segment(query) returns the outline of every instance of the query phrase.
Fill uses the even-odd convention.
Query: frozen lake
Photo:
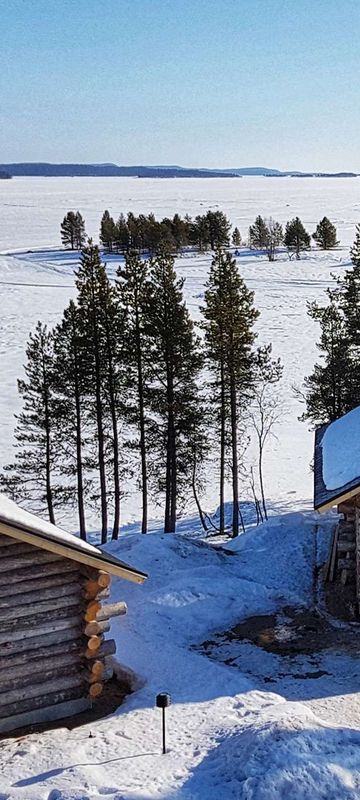
[[[265,216],[272,216],[283,224],[293,216],[299,215],[312,234],[317,221],[326,214],[336,225],[343,245],[352,243],[354,226],[360,219],[360,178],[271,178],[259,177],[203,179],[75,178],[14,178],[10,181],[0,181],[0,252],[8,249],[56,246],[60,245],[59,225],[64,215],[70,209],[80,210],[85,219],[88,234],[97,239],[101,215],[106,207],[116,218],[121,212],[154,213],[156,217],[188,213],[192,216],[203,213],[209,208],[218,208],[224,211],[245,237],[249,225],[259,213]]]
[[[354,237],[355,225],[360,219],[360,179],[302,179],[280,178],[209,179],[45,178],[18,178],[0,182],[0,299],[2,312],[0,322],[0,362],[1,380],[0,403],[0,466],[12,459],[14,414],[19,408],[16,379],[21,375],[27,338],[38,318],[52,326],[59,318],[70,297],[75,295],[73,276],[77,256],[56,250],[60,244],[59,223],[68,209],[79,209],[85,218],[87,230],[97,241],[100,218],[106,207],[115,217],[121,212],[154,212],[156,216],[205,213],[209,207],[223,209],[246,237],[248,226],[259,212],[283,222],[298,214],[311,234],[321,216],[327,215],[337,225],[340,247],[329,254],[314,249],[299,261],[289,261],[285,252],[271,265],[266,258],[242,249],[239,261],[240,270],[249,287],[255,291],[255,302],[261,313],[258,325],[259,341],[273,343],[273,352],[283,360],[284,372],[281,389],[285,409],[275,438],[270,442],[265,461],[266,492],[275,509],[309,508],[312,501],[312,476],[310,465],[314,435],[297,419],[303,409],[294,392],[294,386],[301,386],[304,377],[311,371],[316,355],[317,327],[306,314],[307,301],[322,300],[333,273],[341,273],[349,264],[349,247]],[[185,297],[193,317],[197,319],[212,254],[187,255],[177,259],[176,269],[185,279]],[[131,491],[125,501],[123,522],[135,522],[139,517],[138,496]],[[217,505],[216,487],[210,480],[205,503],[209,509]],[[247,497],[248,490],[244,484],[241,497]],[[91,522],[95,526],[99,523],[94,515]]]

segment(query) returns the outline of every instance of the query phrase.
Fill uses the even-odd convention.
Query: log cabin
[[[145,574],[92,545],[18,507],[15,503],[0,495],[0,733],[35,724],[64,718],[87,710],[102,692],[105,680],[110,676],[108,657],[115,654],[115,640],[105,638],[110,626],[109,618],[126,613],[126,603],[105,603],[109,593],[110,577],[114,576],[141,584],[147,578]]]
[[[315,433],[314,472],[314,508],[321,513],[336,508],[340,517],[334,529],[326,570],[325,580],[331,583],[337,583],[350,588],[349,598],[353,592],[353,602],[358,616],[360,609],[360,405],[342,417],[317,429]]]

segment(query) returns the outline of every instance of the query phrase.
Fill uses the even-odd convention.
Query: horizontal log
[[[94,699],[98,697],[102,694],[103,690],[103,686],[101,682],[97,682],[89,685],[88,694],[92,699]]]
[[[8,583],[0,586],[0,602],[11,595],[11,599],[20,594],[30,594],[33,592],[39,593],[49,589],[54,592],[60,588],[66,593],[66,588],[75,583],[81,588],[79,581],[79,575],[75,566],[72,570],[63,574],[56,574],[37,579],[24,580],[17,583],[11,582],[11,591]]]
[[[23,668],[23,673],[20,677],[13,675],[13,671],[9,670],[7,675],[1,677],[0,682],[0,706],[2,702],[2,697],[6,692],[22,690],[29,687],[31,693],[35,684],[42,684],[73,675],[81,676],[82,671],[79,657],[75,662],[66,664],[61,666],[53,664],[43,665],[41,671],[28,670],[25,673]]]
[[[107,667],[101,674],[101,676],[90,672],[86,673],[86,681],[91,684],[98,683],[103,683],[109,680],[113,677],[113,670],[111,667]]]
[[[86,622],[90,622],[96,620],[97,614],[100,610],[102,605],[98,602],[92,601],[91,603],[87,605],[85,611],[84,615],[84,619]]]
[[[91,601],[91,600],[100,601],[109,597],[110,596],[110,592],[109,588],[102,589],[97,584],[96,589],[90,590],[84,590],[83,593],[84,599]]]
[[[37,613],[35,607],[27,606],[21,608],[28,609],[33,613],[16,618],[10,618],[7,611],[7,618],[0,617],[0,641],[9,636],[9,631],[13,634],[23,633],[27,636],[33,636],[41,632],[42,627],[46,624],[51,623],[60,623],[60,630],[63,624],[69,619],[77,617],[80,622],[81,618],[81,608],[76,601],[76,597],[73,597],[74,603],[68,606],[57,609],[52,606],[52,609],[44,610],[44,609]]]
[[[342,552],[346,552],[346,551],[350,552],[355,550],[355,542],[343,540],[339,541],[338,539],[337,546],[337,550]]]
[[[1,717],[3,707],[13,703],[19,702],[36,697],[63,691],[63,690],[76,688],[84,685],[84,678],[78,673],[69,675],[65,675],[40,682],[27,687],[17,686],[16,689],[3,692],[0,695],[0,717]]]
[[[9,586],[11,583],[11,587],[16,583],[33,579],[39,579],[42,577],[48,577],[53,574],[58,575],[78,571],[78,565],[73,566],[74,563],[65,561],[56,557],[55,561],[52,560],[48,562],[40,564],[33,564],[22,569],[18,568],[9,572],[0,572],[0,586]],[[53,559],[55,557],[51,554],[47,554]]]
[[[83,630],[81,625],[71,625],[71,627],[54,631],[46,631],[38,635],[26,637],[22,636],[18,639],[14,639],[13,635],[9,641],[0,643],[0,659],[12,655],[18,655],[26,652],[29,657],[34,656],[43,648],[47,648],[53,645],[63,647],[64,652],[68,650],[69,642],[87,642],[87,639],[83,640]],[[85,654],[86,643],[83,648]]]
[[[37,709],[55,706],[58,704],[83,697],[84,693],[83,684],[68,689],[64,689],[34,697],[16,701],[0,707],[0,726],[3,719],[25,713],[25,712]]]
[[[93,661],[88,661],[84,663],[86,663],[86,667],[89,673],[94,675],[96,675],[99,679],[106,669],[105,661],[100,660],[97,660]]]
[[[114,655],[116,652],[116,645],[115,640],[111,639],[104,641],[98,651],[94,651],[87,648],[84,654],[87,659],[94,659],[98,660],[106,657],[110,655]]]
[[[53,722],[56,720],[61,720],[69,716],[81,713],[91,708],[91,700],[83,697],[79,698],[76,695],[74,699],[70,699],[48,706],[44,706],[27,711],[14,714],[5,718],[0,718],[0,733],[2,734],[17,729],[26,727],[28,729],[33,725]]]
[[[106,621],[94,621],[87,623],[84,630],[85,636],[89,637],[95,635],[106,633],[110,630],[110,622]]]
[[[100,570],[95,569],[84,564],[80,565],[81,574],[83,575],[91,581],[96,581],[98,585],[102,588],[106,588],[109,586],[111,579],[110,575],[106,571]]]
[[[73,582],[66,585],[61,585],[53,587],[45,588],[41,590],[30,591],[13,596],[12,592],[10,589],[7,597],[0,597],[0,617],[1,619],[3,610],[7,609],[15,611],[20,609],[23,606],[33,605],[37,609],[40,604],[53,600],[53,606],[57,603],[59,599],[65,598],[68,602],[71,596],[77,595],[79,604],[81,601],[81,588],[77,582]]]
[[[19,653],[9,654],[0,658],[0,675],[16,669],[25,667],[27,671],[37,671],[42,669],[42,664],[47,662],[56,663],[64,663],[62,659],[73,659],[79,661],[84,651],[84,642],[81,638],[78,638],[65,642],[56,643],[49,646],[41,646],[34,650],[27,650]],[[47,640],[47,636],[42,638]],[[57,634],[58,639],[60,634]]]
[[[353,558],[348,558],[350,559],[338,559],[337,565],[339,569],[345,569],[350,571],[354,571],[355,569],[355,562]]]
[[[88,640],[87,646],[87,650],[95,652],[99,649],[103,641],[101,636],[93,635],[95,636],[91,636]]]
[[[65,667],[71,667],[75,666],[80,667],[81,659],[79,652],[62,652],[59,654],[55,654],[32,662],[28,660],[16,665],[9,663],[6,667],[0,668],[0,693],[3,689],[4,682],[9,678],[13,680],[29,676],[30,678],[38,674],[44,674],[48,671],[60,670]]]
[[[20,625],[27,624],[26,618],[29,617],[34,620],[34,628],[38,619],[42,619],[45,614],[47,619],[56,618],[64,615],[64,609],[76,609],[80,615],[81,609],[81,598],[77,591],[67,596],[50,597],[52,598],[43,601],[34,599],[32,603],[22,604],[15,603],[10,606],[0,605],[0,632],[6,624],[15,621]]]
[[[39,550],[33,548],[34,552],[27,554],[21,555],[18,557],[14,556],[12,557],[0,558],[0,573],[3,573],[16,571],[22,568],[35,567],[37,570],[37,564],[42,565],[50,563],[53,563],[62,561],[62,557],[54,553],[48,552],[44,550]]]
[[[121,602],[103,605],[101,607],[96,616],[96,620],[100,621],[107,620],[113,617],[127,614],[127,604],[122,601]]]
[[[36,625],[36,632],[32,626],[26,627],[23,625],[21,628],[14,625],[8,630],[0,630],[0,645],[7,643],[11,644],[18,640],[33,639],[35,634],[39,637],[46,634],[50,634],[64,630],[76,628],[76,629],[81,630],[81,618],[77,615],[75,615],[70,617],[57,619],[47,622],[43,622]]]
[[[33,556],[33,561],[36,561],[37,553],[42,551],[32,545],[26,543],[18,542],[13,542],[5,546],[0,546],[0,556],[1,560],[9,557],[12,558],[17,558],[21,555],[28,554]]]

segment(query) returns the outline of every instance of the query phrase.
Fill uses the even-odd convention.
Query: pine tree
[[[210,245],[212,250],[219,248],[228,246],[230,241],[230,233],[231,225],[225,214],[219,210],[214,212],[209,210],[206,215]]]
[[[77,249],[81,249],[85,242],[85,223],[79,211],[75,212],[69,211],[65,216],[61,224],[61,236],[62,242],[65,247],[70,247],[71,250]]]
[[[241,246],[241,241],[242,243],[241,236],[240,232],[238,228],[239,227],[235,227],[232,236],[232,243],[234,247],[238,247]]]
[[[275,221],[270,217],[266,224],[266,249],[269,261],[271,262],[275,261],[276,249],[283,241],[284,237],[283,230],[281,224]]]
[[[104,375],[105,371],[104,356],[104,332],[102,322],[102,316],[100,294],[100,287],[104,277],[105,270],[100,258],[98,247],[90,241],[81,254],[80,266],[76,275],[76,285],[78,292],[79,321],[81,336],[87,339],[87,362],[86,366],[93,385],[93,395],[94,399],[93,408],[96,428],[97,450],[97,466],[99,470],[100,484],[101,524],[101,540],[104,544],[107,539],[108,520],[107,507],[106,448],[106,413],[104,391]]]
[[[357,224],[356,229],[356,234],[354,242],[350,252],[352,262],[355,267],[360,267],[360,224]]]
[[[349,342],[343,313],[340,304],[340,295],[335,291],[328,288],[327,293],[329,301],[328,305],[322,306],[314,302],[309,305],[308,313],[311,318],[320,324],[321,334],[317,347],[320,352],[321,362],[314,365],[313,373],[304,380],[307,411],[302,415],[301,420],[309,420],[315,425],[325,424],[336,419],[351,409],[358,401],[351,403],[351,398],[355,374],[351,360]]]
[[[194,326],[185,305],[182,292],[183,280],[177,279],[174,269],[174,258],[162,252],[150,261],[150,275],[152,283],[152,293],[147,314],[147,330],[148,344],[146,352],[147,364],[152,376],[150,401],[153,418],[152,438],[150,444],[151,453],[156,475],[163,469],[163,477],[156,478],[158,489],[165,492],[165,511],[164,532],[175,532],[178,505],[185,500],[191,478],[190,469],[191,434],[194,424],[194,418],[199,408],[197,380],[202,361],[198,340],[194,332]]]
[[[87,342],[81,332],[78,309],[72,300],[65,310],[61,323],[57,325],[54,331],[54,358],[53,369],[56,398],[56,416],[60,442],[58,448],[59,471],[67,479],[67,501],[72,503],[76,500],[78,511],[80,537],[86,541],[85,504],[85,496],[89,493],[91,481],[84,476],[87,460],[84,454],[85,445],[88,444],[90,434],[86,411],[87,396],[91,388],[89,384],[89,375],[86,367],[87,359],[86,354]],[[73,485],[75,479],[76,489]]]
[[[236,263],[229,253],[218,251],[213,260],[205,294],[205,306],[202,310],[205,319],[204,326],[208,366],[213,375],[213,389],[217,414],[220,424],[220,532],[224,533],[224,499],[227,435],[230,439],[233,507],[232,533],[236,536],[239,530],[239,489],[238,438],[239,416],[249,402],[250,392],[254,379],[253,365],[254,361],[252,348],[255,338],[253,326],[259,314],[253,307],[253,293],[248,290],[239,274]]]
[[[55,523],[55,506],[62,501],[56,466],[57,456],[57,423],[54,405],[53,376],[53,335],[39,321],[34,333],[30,335],[26,353],[25,380],[18,380],[18,390],[23,402],[23,408],[17,419],[15,434],[16,448],[15,462],[6,467],[2,484],[15,500],[29,504],[32,510],[42,512],[46,509],[51,523]]]
[[[137,254],[129,254],[126,258],[124,267],[119,267],[118,274],[120,280],[117,285],[120,307],[126,321],[124,350],[123,359],[126,366],[128,391],[127,396],[126,415],[129,422],[138,429],[139,437],[138,445],[140,454],[141,468],[142,516],[141,532],[146,534],[148,522],[148,489],[147,422],[146,411],[149,375],[146,357],[147,342],[146,329],[146,318],[151,296],[147,262],[141,260]]]
[[[287,222],[285,232],[284,243],[290,253],[291,252],[296,253],[296,259],[300,259],[300,254],[302,251],[310,248],[310,236],[304,227],[298,216],[291,221]]]
[[[129,249],[130,239],[130,235],[128,227],[127,222],[124,215],[121,213],[115,227],[114,237],[114,241],[115,247],[118,252],[125,252]]]
[[[318,246],[322,249],[327,250],[336,247],[339,243],[336,238],[337,236],[336,227],[331,223],[329,219],[325,216],[318,224],[315,231],[312,235]]]
[[[259,214],[255,220],[254,224],[249,227],[249,247],[252,249],[256,249],[261,250],[266,249],[267,245],[268,237],[268,232],[266,224],[263,218]]]
[[[105,210],[101,220],[100,231],[100,241],[103,246],[107,251],[112,252],[114,247],[115,242],[117,237],[117,230],[116,225],[108,210]]]

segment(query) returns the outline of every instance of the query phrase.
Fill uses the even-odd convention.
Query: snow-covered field
[[[320,518],[311,512],[312,480],[309,464],[312,453],[312,435],[297,418],[302,409],[293,389],[311,369],[316,355],[316,327],[306,314],[306,302],[321,298],[332,274],[342,272],[349,263],[349,249],[360,214],[360,181],[356,179],[241,179],[191,180],[75,179],[16,179],[0,182],[0,380],[0,465],[10,458],[14,411],[19,408],[15,380],[21,374],[26,338],[38,318],[53,325],[73,292],[74,257],[59,251],[59,224],[67,209],[79,209],[86,219],[88,232],[96,238],[100,217],[106,207],[113,213],[154,211],[157,216],[204,212],[210,207],[223,209],[244,234],[258,212],[283,222],[298,214],[310,232],[325,213],[337,226],[341,247],[330,254],[313,251],[299,261],[289,263],[285,254],[272,264],[242,248],[239,260],[242,275],[253,290],[261,315],[258,326],[260,341],[272,341],[274,353],[285,363],[282,384],[284,413],[266,457],[266,485],[272,513],[290,511],[239,538],[231,556],[192,536],[199,529],[196,518],[183,521],[176,536],[164,536],[155,519],[149,537],[133,534],[139,514],[136,495],[128,497],[124,520],[128,531],[113,552],[151,574],[144,588],[114,581],[113,595],[129,602],[129,615],[113,623],[119,658],[138,675],[138,688],[115,715],[94,725],[5,740],[0,743],[0,800],[170,800],[353,800],[360,797],[360,747],[359,672],[355,655],[329,651],[326,655],[326,672],[317,679],[303,676],[280,678],[286,666],[259,651],[257,659],[274,679],[267,688],[255,673],[209,659],[198,648],[201,643],[251,615],[271,613],[286,606],[313,605],[314,567],[324,559],[333,521],[329,516],[320,523],[314,548],[315,529]],[[191,313],[197,318],[211,256],[179,257],[176,269],[186,278],[185,291]],[[169,690],[174,701],[169,713],[169,753],[160,756],[160,718],[153,702],[156,691]],[[214,488],[209,485],[207,507],[217,506]]]
[[[0,298],[2,311],[0,321],[0,373],[2,377],[0,404],[1,466],[12,456],[13,413],[19,409],[15,379],[21,374],[27,337],[38,319],[53,325],[74,292],[73,277],[76,260],[71,254],[57,251],[60,242],[59,223],[69,208],[79,209],[85,218],[88,232],[97,240],[100,219],[105,206],[115,215],[132,210],[137,213],[154,211],[158,218],[176,212],[195,215],[211,208],[221,208],[246,236],[248,227],[258,212],[284,222],[298,213],[311,233],[320,218],[326,213],[337,226],[341,247],[330,254],[314,251],[304,256],[300,262],[289,262],[285,253],[273,264],[243,248],[239,259],[241,272],[247,283],[255,292],[255,302],[261,313],[258,328],[260,341],[273,343],[274,355],[280,356],[284,364],[284,375],[281,388],[284,408],[276,439],[271,440],[265,462],[267,495],[274,508],[310,507],[312,495],[312,476],[309,466],[312,454],[312,435],[297,418],[303,409],[294,392],[294,386],[301,386],[304,376],[310,372],[316,355],[316,327],[306,314],[306,301],[322,298],[333,273],[339,274],[349,263],[349,247],[354,237],[355,224],[360,218],[360,179],[305,179],[275,178],[150,180],[141,179],[19,178],[0,182],[0,255]],[[185,293],[192,315],[197,318],[211,259],[210,255],[184,257],[177,259],[177,272],[186,278]],[[124,504],[123,523],[134,523],[138,518],[138,497],[131,492]],[[217,499],[214,487],[209,485],[205,501],[208,508],[216,507]],[[96,529],[99,520],[94,517],[90,521]],[[109,267],[116,268],[116,258]]]

